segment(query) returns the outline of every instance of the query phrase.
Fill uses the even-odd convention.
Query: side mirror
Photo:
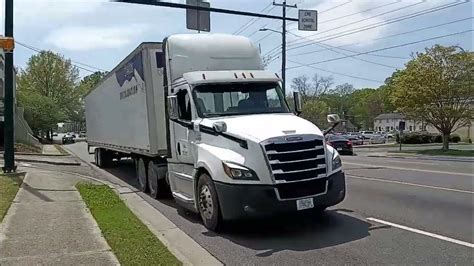
[[[339,116],[340,115],[334,114],[330,114],[328,115],[327,116],[327,121],[332,124],[339,123],[341,120]]]
[[[215,122],[213,125],[214,130],[218,133],[222,133],[227,131],[227,127],[225,122]]]
[[[170,119],[174,120],[179,118],[178,100],[177,96],[169,96],[167,97],[168,103],[168,111],[169,119]]]
[[[302,103],[301,94],[298,92],[293,92],[294,104],[295,113],[298,115],[302,112],[303,105]]]

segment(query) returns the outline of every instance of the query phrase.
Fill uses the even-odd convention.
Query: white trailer
[[[301,107],[299,94],[295,94],[296,115],[290,111],[280,87],[281,81],[278,74],[264,71],[258,49],[246,37],[219,34],[171,35],[161,43],[143,43],[103,79],[101,83],[86,96],[86,117],[89,145],[95,146],[95,162],[101,167],[114,167],[113,158],[132,157],[135,161],[140,190],[149,191],[154,198],[171,194],[181,206],[199,213],[206,227],[214,231],[225,220],[251,216],[265,217],[271,214],[301,211],[308,209],[319,212],[342,201],[345,196],[345,179],[338,152],[325,143],[323,133],[317,126],[297,116]],[[330,114],[328,121],[338,123],[338,117]]]

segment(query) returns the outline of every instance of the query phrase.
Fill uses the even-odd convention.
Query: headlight
[[[333,171],[342,167],[342,162],[340,156],[336,153],[334,153],[334,157],[332,161],[332,169]]]
[[[230,177],[237,180],[258,180],[256,173],[252,170],[241,165],[235,163],[229,162],[222,162],[224,170],[225,173]]]

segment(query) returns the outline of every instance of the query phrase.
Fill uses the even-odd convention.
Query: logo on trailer
[[[144,80],[143,69],[142,53],[140,52],[132,58],[127,64],[118,70],[115,75],[116,75],[117,82],[118,82],[120,86],[124,85],[125,81],[129,81],[130,82],[134,77],[137,82],[138,82],[138,80],[135,73],[137,73],[139,77],[140,75],[141,80]]]

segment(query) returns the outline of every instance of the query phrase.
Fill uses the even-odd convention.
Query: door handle
[[[177,147],[178,155],[181,155],[181,149],[179,141]]]

